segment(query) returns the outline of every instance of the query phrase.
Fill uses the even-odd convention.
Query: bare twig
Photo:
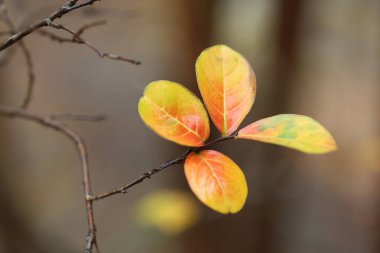
[[[71,12],[82,7],[91,5],[100,0],[87,0],[82,3],[78,3],[78,0],[69,0],[58,9],[49,16],[39,21],[34,24],[27,27],[16,33],[11,36],[0,45],[0,51],[1,51],[9,47],[20,40],[26,36],[43,27],[49,26],[53,21],[60,18],[66,14]]]
[[[79,31],[75,32],[69,28],[60,24],[55,24],[54,22],[55,20],[72,11],[92,4],[101,0],[88,0],[81,3],[77,0],[72,0],[67,2],[58,10],[52,14],[48,17],[30,26],[19,32],[15,33],[11,36],[4,42],[0,46],[0,51],[1,51],[17,42],[26,36],[44,27],[50,26],[59,30],[64,30],[74,36],[75,40],[59,39],[57,41],[64,42],[72,42],[82,44],[84,44],[99,55],[102,58],[107,58],[131,63],[137,65],[141,62],[131,59],[125,57],[113,54],[104,52],[98,49],[94,46],[80,37],[84,30],[94,26],[94,24],[90,25],[90,27],[82,27]],[[53,36],[50,34],[49,38],[58,38],[58,36]],[[47,35],[46,30],[43,34]]]
[[[22,108],[26,109],[28,107],[32,100],[34,86],[35,80],[34,67],[33,62],[30,51],[28,49],[23,41],[20,41],[19,44],[25,58],[26,62],[27,70],[28,82],[27,91],[22,104]]]
[[[30,52],[25,44],[21,39],[31,33],[40,29],[40,28],[49,26],[59,30],[63,30],[69,33],[73,36],[71,39],[64,38],[46,31],[40,31],[40,34],[47,36],[56,41],[61,42],[68,42],[80,44],[84,44],[96,53],[99,57],[122,61],[138,65],[141,63],[138,61],[114,54],[104,52],[94,46],[80,37],[84,31],[93,27],[105,24],[104,20],[95,22],[82,26],[79,30],[75,32],[67,27],[62,25],[56,25],[53,21],[72,11],[92,4],[99,0],[87,0],[81,3],[77,0],[67,1],[60,9],[53,13],[48,17],[25,29],[19,32],[16,32],[16,28],[9,17],[7,9],[5,5],[4,0],[0,0],[0,13],[3,20],[10,30],[2,33],[10,33],[12,34],[4,43],[0,45],[0,51],[1,51],[17,42],[18,42],[26,61],[28,81],[27,91],[22,103],[21,107],[25,109],[28,107],[32,99],[35,77],[32,57]]]
[[[73,35],[73,39],[70,42],[72,42],[85,45],[93,51],[100,57],[102,58],[106,58],[114,60],[118,60],[128,62],[137,65],[141,64],[141,62],[118,55],[104,52],[97,48],[93,45],[87,41],[83,39],[77,34],[79,32],[76,32],[66,26],[65,26],[61,24],[56,24],[52,21],[49,26],[59,30],[63,30]],[[69,41],[60,40],[60,42],[69,42]]]
[[[167,161],[163,163],[157,167],[149,171],[144,173],[138,178],[126,185],[119,188],[114,189],[108,192],[94,196],[88,198],[94,201],[100,200],[117,194],[123,193],[127,193],[127,190],[138,184],[143,182],[146,179],[150,179],[150,177],[159,172],[173,165],[179,164],[183,163],[191,152],[197,152],[206,148],[214,144],[228,140],[234,139],[236,136],[236,134],[232,134],[232,135],[216,139],[207,143],[203,147],[197,148],[191,148],[187,150],[182,154],[176,158]]]
[[[81,44],[78,41],[73,38],[69,38],[60,36],[55,34],[55,33],[48,31],[44,29],[43,29],[36,32],[40,35],[46,37],[52,40],[53,41],[60,43],[76,43]]]
[[[59,43],[74,43],[83,44],[79,39],[78,41],[77,37],[80,36],[87,30],[94,27],[106,24],[106,20],[99,20],[101,21],[97,21],[87,24],[83,25],[75,34],[75,35],[70,38],[60,36],[56,34],[49,31],[43,29],[36,32],[38,33],[38,34],[49,38],[50,39]]]
[[[76,132],[66,125],[48,116],[44,116],[32,113],[29,112],[23,109],[3,106],[0,106],[0,115],[12,118],[19,118],[37,123],[44,126],[58,131],[63,134],[71,140],[75,145],[78,151],[81,162],[82,167],[83,179],[83,183],[86,207],[87,213],[88,229],[88,233],[86,241],[86,253],[91,253],[94,246],[97,248],[96,232],[96,228],[95,224],[93,206],[93,200],[91,199],[92,193],[90,178],[90,173],[88,159],[88,153],[86,145],[84,141]]]
[[[29,51],[27,47],[23,41],[19,41],[19,45],[24,56],[26,62],[27,70],[28,82],[27,91],[21,106],[22,108],[26,109],[30,103],[31,102],[34,85],[35,79],[34,69],[33,62],[30,51]],[[4,22],[8,27],[9,31],[11,34],[15,33],[15,27],[9,16],[8,11],[3,0],[0,0],[0,11],[1,17]]]
[[[26,61],[28,78],[28,85],[27,92],[21,107],[12,107],[0,106],[0,115],[12,118],[19,118],[37,123],[44,126],[58,131],[73,141],[78,151],[81,161],[83,177],[83,183],[88,224],[88,232],[85,251],[87,253],[91,253],[94,247],[99,253],[99,249],[96,237],[96,229],[94,217],[93,202],[94,201],[91,187],[87,148],[83,139],[74,130],[58,120],[95,121],[100,121],[105,119],[105,115],[83,115],[65,114],[49,116],[44,116],[33,113],[26,110],[32,99],[35,78],[32,58],[30,52],[22,39],[32,33],[38,30],[41,35],[47,36],[54,41],[76,43],[85,45],[96,53],[99,57],[123,61],[138,65],[141,62],[117,55],[101,51],[93,45],[81,37],[86,30],[99,25],[105,24],[105,21],[98,21],[83,26],[75,31],[66,26],[53,22],[66,14],[80,8],[91,5],[99,0],[72,0],[68,1],[57,10],[49,16],[19,31],[16,28],[9,17],[8,12],[3,0],[0,0],[0,12],[1,18],[6,25],[8,30],[0,32],[0,36],[10,35],[0,46],[0,52],[17,43],[21,49]],[[184,157],[183,155],[162,165],[158,168],[144,174],[142,178],[136,181],[128,187],[128,189],[161,170],[174,164],[182,162],[188,154]],[[50,27],[67,32],[73,37],[66,38],[47,31],[39,30],[44,27]],[[113,192],[111,195],[117,194]]]
[[[141,62],[121,56],[114,54],[104,52],[97,48],[93,45],[87,41],[82,38],[81,35],[86,30],[93,27],[105,24],[105,20],[99,21],[88,24],[83,26],[75,32],[75,31],[61,24],[50,23],[52,24],[48,25],[59,30],[63,30],[71,34],[72,38],[63,37],[55,34],[45,30],[41,30],[37,33],[59,43],[67,43],[84,44],[93,51],[101,58],[106,58],[114,60],[118,60],[128,62],[137,65],[141,64]]]
[[[82,35],[84,32],[85,31],[91,28],[93,28],[99,26],[104,25],[108,22],[105,20],[101,20],[97,21],[84,25],[77,31],[75,36],[74,37],[74,38]]]

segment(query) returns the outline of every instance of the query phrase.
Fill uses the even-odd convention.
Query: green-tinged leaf
[[[282,114],[260,120],[249,125],[238,132],[237,138],[255,140],[279,145],[294,149],[311,154],[320,154],[330,152],[337,149],[336,143],[331,135],[323,126],[313,119],[307,116],[291,114]]]

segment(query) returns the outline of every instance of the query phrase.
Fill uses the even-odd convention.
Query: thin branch
[[[104,52],[97,48],[93,45],[87,41],[80,36],[88,29],[101,25],[106,23],[105,19],[100,21],[98,21],[91,23],[87,24],[83,26],[75,32],[75,31],[61,24],[52,23],[48,25],[58,30],[63,30],[71,34],[72,38],[63,37],[55,34],[51,32],[44,30],[39,30],[37,33],[59,43],[67,43],[84,44],[93,51],[101,58],[106,58],[114,60],[118,60],[131,63],[137,65],[141,64],[141,62],[121,56],[114,54]]]
[[[86,253],[91,253],[94,246],[97,248],[96,231],[95,221],[94,219],[93,202],[90,197],[92,193],[90,178],[90,173],[88,159],[88,153],[86,145],[84,141],[76,132],[66,125],[48,116],[44,116],[32,113],[29,112],[23,109],[3,106],[0,106],[0,115],[12,118],[18,118],[34,122],[46,127],[53,129],[63,134],[71,140],[75,145],[78,151],[81,162],[83,178],[83,183],[86,207],[87,213],[88,229],[88,233],[86,241]]]
[[[29,50],[23,41],[19,41],[19,45],[24,56],[26,62],[27,70],[28,81],[27,90],[25,97],[21,106],[22,108],[26,109],[30,103],[31,102],[34,85],[35,80],[34,67],[33,62],[30,51]],[[4,0],[0,0],[0,11],[1,17],[4,22],[8,27],[9,31],[11,34],[15,33],[15,26],[11,20],[7,9],[5,5]]]
[[[73,35],[73,39],[70,41],[60,39],[59,41],[62,42],[71,42],[85,45],[90,49],[95,52],[98,56],[102,58],[106,58],[114,60],[118,60],[131,63],[137,65],[141,64],[141,62],[118,55],[110,53],[104,52],[99,49],[87,41],[82,38],[77,34],[79,32],[76,32],[66,26],[65,26],[61,24],[56,24],[52,22],[49,26],[59,30],[63,30]],[[55,40],[59,37],[55,36]],[[54,36],[50,36],[51,38]]]
[[[0,46],[0,51],[2,51],[7,48],[11,46],[28,35],[43,27],[49,26],[53,21],[60,18],[66,14],[83,7],[91,5],[100,0],[87,0],[82,3],[78,4],[78,0],[72,0],[68,1],[57,10],[54,12],[49,16],[39,21],[34,24],[29,26],[14,34],[4,41]]]
[[[141,62],[131,59],[110,53],[104,52],[98,49],[94,46],[80,37],[84,30],[94,26],[95,25],[90,25],[90,27],[83,27],[77,32],[75,32],[69,28],[60,24],[55,24],[54,22],[55,20],[72,11],[92,4],[101,0],[88,0],[78,4],[78,0],[72,0],[67,2],[58,10],[52,14],[48,17],[30,26],[19,32],[15,33],[11,36],[4,42],[0,46],[0,51],[5,49],[12,45],[26,36],[44,27],[50,26],[59,30],[64,30],[69,33],[75,37],[75,43],[84,44],[96,53],[102,58],[108,58],[114,60],[118,60],[131,63],[137,65]],[[58,39],[58,41],[63,42],[73,42],[73,40],[62,39]],[[49,38],[58,38],[58,36],[53,36],[50,34]],[[47,35],[46,31],[41,34]]]
[[[62,25],[57,25],[53,23],[53,21],[74,10],[86,6],[91,5],[95,2],[101,0],[88,0],[78,4],[78,0],[67,1],[62,7],[47,18],[39,22],[20,32],[16,32],[16,28],[9,17],[7,9],[5,5],[4,0],[0,0],[0,13],[2,18],[9,29],[9,31],[12,35],[4,43],[0,45],[0,51],[1,51],[17,42],[18,42],[26,61],[28,81],[27,91],[22,103],[21,107],[25,109],[28,107],[32,100],[35,78],[33,62],[30,52],[25,44],[21,39],[27,35],[43,27],[49,26],[58,29],[62,29],[74,36],[72,39],[63,38],[45,31],[41,31],[40,34],[47,36],[56,41],[61,42],[68,42],[80,44],[84,44],[96,53],[100,58],[108,58],[114,60],[118,60],[131,63],[137,65],[141,63],[138,61],[114,54],[104,52],[94,46],[80,37],[84,31],[93,27],[105,24],[104,20],[91,23],[83,26],[76,32]]]
[[[149,179],[155,174],[173,165],[179,164],[183,163],[191,152],[197,152],[217,143],[233,139],[236,137],[236,134],[232,134],[232,135],[216,139],[207,143],[203,147],[197,148],[191,148],[187,150],[176,158],[167,161],[163,163],[157,167],[149,171],[144,173],[138,178],[134,180],[130,183],[124,186],[117,188],[105,193],[94,196],[89,196],[89,199],[95,201],[103,199],[114,195],[123,193],[123,194],[127,193],[127,190],[138,184],[143,182],[145,179]]]
[[[34,66],[30,51],[28,49],[23,41],[20,41],[19,44],[23,54],[26,61],[27,71],[28,80],[27,91],[22,104],[22,108],[27,109],[32,100],[33,93],[35,80]]]
[[[48,31],[44,29],[43,29],[36,32],[40,35],[46,37],[52,40],[53,41],[60,43],[75,43],[82,44],[73,38],[69,38],[60,36],[55,34],[55,33]]]
[[[75,36],[72,37],[74,38],[80,36],[87,30],[92,28],[104,25],[107,23],[107,20],[100,20],[84,25],[77,31]]]
[[[0,0],[0,11],[1,17],[5,24],[8,26],[9,30],[8,32],[13,33],[13,32],[15,29],[15,27],[11,21],[8,14],[8,11],[5,4],[4,0]]]
[[[84,25],[80,28],[79,28],[75,35],[71,38],[63,37],[49,31],[43,29],[36,32],[39,34],[39,35],[47,37],[50,39],[59,43],[72,43],[83,44],[82,42],[77,39],[77,37],[81,36],[85,31],[91,28],[102,25],[106,24],[106,20],[99,20],[101,21],[97,21],[87,24]]]
[[[43,35],[47,36],[53,40],[60,42],[67,42],[81,44],[85,45],[96,53],[99,57],[123,61],[138,65],[140,62],[117,55],[101,51],[81,37],[86,30],[99,25],[105,24],[105,21],[99,21],[88,24],[75,31],[61,24],[57,24],[53,21],[60,18],[66,14],[83,7],[91,5],[100,0],[72,0],[68,1],[57,10],[47,17],[19,31],[16,28],[9,17],[8,12],[3,0],[0,0],[0,10],[1,18],[8,27],[8,31],[1,31],[0,36],[10,35],[4,42],[0,44],[0,52],[8,48],[17,43],[21,49],[26,61],[28,78],[28,85],[27,92],[22,104],[21,108],[13,107],[0,106],[0,115],[12,118],[19,118],[37,123],[44,126],[58,131],[70,139],[75,145],[78,151],[81,161],[83,177],[83,183],[88,224],[88,232],[85,251],[87,253],[92,253],[94,246],[98,253],[99,249],[96,237],[96,229],[94,217],[92,193],[87,148],[83,139],[74,131],[70,127],[57,120],[100,121],[105,119],[105,115],[78,115],[68,114],[48,116],[42,116],[37,114],[31,113],[26,110],[32,99],[35,78],[32,58],[30,52],[22,39],[32,33],[38,31]],[[72,35],[72,38],[64,38],[47,31],[39,30],[44,27],[50,27],[67,32]],[[186,158],[179,157],[177,161],[172,161],[164,166],[151,172],[146,173],[145,177],[149,177],[160,170]],[[141,182],[145,179],[144,177]]]

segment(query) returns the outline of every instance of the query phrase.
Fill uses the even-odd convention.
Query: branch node
[[[144,177],[148,178],[149,179],[150,179],[153,173],[151,172],[147,172],[143,173]],[[155,171],[154,169],[153,171]]]
[[[94,196],[92,195],[86,194],[85,199],[87,201],[93,201],[94,200]]]

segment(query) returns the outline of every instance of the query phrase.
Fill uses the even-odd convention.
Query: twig
[[[9,47],[26,36],[43,27],[49,26],[53,21],[60,18],[66,14],[71,12],[82,7],[91,5],[100,0],[87,0],[82,3],[78,4],[78,0],[69,0],[58,9],[49,16],[39,21],[34,24],[27,27],[16,33],[11,36],[0,45],[0,51],[1,51]]]
[[[117,188],[105,193],[94,196],[90,196],[89,199],[95,201],[99,200],[118,194],[123,193],[123,194],[127,193],[127,190],[138,184],[143,182],[145,179],[149,179],[155,174],[173,165],[180,164],[184,162],[190,153],[197,152],[206,148],[214,144],[228,140],[234,139],[236,136],[236,134],[232,134],[232,135],[216,139],[207,143],[203,147],[197,148],[191,148],[187,150],[182,154],[176,158],[167,161],[163,163],[157,167],[149,171],[142,174],[141,176],[130,183],[124,186]]]
[[[123,61],[138,65],[140,62],[117,55],[101,51],[81,37],[86,30],[96,26],[102,25],[106,21],[98,21],[83,26],[75,32],[71,29],[61,24],[57,24],[53,21],[60,18],[70,12],[83,7],[91,5],[99,0],[84,0],[81,2],[78,0],[72,0],[68,1],[57,10],[49,16],[17,32],[16,28],[9,17],[8,12],[3,0],[0,0],[0,10],[1,18],[8,27],[8,31],[1,31],[0,36],[11,35],[4,42],[0,44],[0,52],[17,43],[21,49],[26,61],[28,78],[28,85],[27,92],[21,107],[12,107],[0,106],[0,115],[12,118],[19,118],[37,123],[60,132],[73,141],[78,151],[81,161],[83,177],[83,183],[88,224],[88,232],[85,250],[86,253],[91,253],[94,247],[99,253],[99,249],[96,237],[96,229],[94,217],[93,203],[89,169],[87,148],[83,139],[74,131],[69,127],[58,120],[100,121],[105,119],[105,115],[78,115],[68,114],[48,116],[43,116],[29,112],[26,110],[32,99],[35,78],[32,58],[31,54],[22,39],[35,31],[40,31],[40,34],[47,36],[52,39],[59,42],[68,42],[87,45],[86,46],[97,53],[99,57]],[[39,30],[44,27],[51,27],[56,29],[65,31],[72,35],[72,38],[64,38],[47,31]],[[186,157],[179,157],[177,161],[172,161],[163,165],[163,167],[152,171],[145,174],[145,178],[141,179],[141,183],[146,178],[171,165],[179,162]],[[135,182],[131,187],[140,182]]]
[[[33,60],[32,59],[31,54],[27,47],[23,41],[19,41],[19,45],[26,61],[27,71],[28,80],[27,91],[22,103],[21,107],[25,109],[27,108],[30,103],[32,98],[35,79]],[[8,11],[3,0],[0,0],[0,11],[1,17],[6,25],[7,25],[11,34],[15,33],[15,27],[9,16]]]
[[[141,62],[111,53],[106,53],[98,49],[94,46],[80,37],[84,31],[93,27],[105,24],[104,20],[91,23],[83,26],[76,32],[73,31],[66,26],[54,24],[53,21],[74,10],[86,6],[91,5],[95,2],[101,0],[88,0],[78,4],[79,0],[74,0],[68,1],[58,10],[45,19],[19,32],[16,32],[16,28],[9,17],[7,9],[5,5],[4,0],[0,0],[0,13],[2,18],[9,29],[6,33],[10,32],[12,35],[4,43],[0,45],[0,51],[1,51],[17,42],[18,42],[26,61],[28,81],[27,91],[22,103],[21,107],[25,109],[28,107],[32,100],[35,78],[33,62],[30,52],[24,43],[21,39],[27,35],[43,27],[49,26],[58,29],[62,29],[74,36],[72,39],[63,38],[46,31],[41,31],[40,34],[47,36],[56,41],[61,42],[68,42],[80,44],[84,44],[96,53],[100,58],[108,58],[114,60],[118,60],[131,63],[137,65]]]
[[[93,51],[101,58],[108,58],[114,60],[118,60],[131,63],[137,65],[141,64],[141,62],[121,56],[109,53],[104,52],[94,46],[80,36],[86,30],[93,27],[105,24],[107,22],[103,20],[88,24],[83,26],[75,32],[75,31],[61,24],[52,23],[48,25],[58,30],[63,30],[71,34],[73,38],[62,37],[51,32],[44,30],[39,30],[37,33],[59,43],[67,43],[84,44]]]
[[[84,32],[85,31],[91,28],[97,27],[98,26],[105,25],[107,22],[107,20],[101,20],[97,21],[84,25],[77,31],[75,36],[74,37],[74,38],[82,35]]]
[[[99,20],[101,21],[97,21],[87,24],[83,25],[76,33],[72,38],[63,37],[55,34],[49,31],[43,29],[36,32],[39,34],[39,35],[47,37],[50,39],[59,43],[73,43],[84,44],[76,38],[79,36],[80,36],[87,30],[94,27],[106,24],[106,20]]]
[[[94,46],[80,37],[80,36],[87,27],[81,29],[77,32],[75,32],[69,28],[60,24],[55,24],[54,21],[59,18],[68,13],[75,10],[92,4],[101,0],[88,0],[78,4],[78,0],[72,0],[65,3],[60,9],[53,13],[48,17],[30,26],[19,32],[15,33],[11,36],[4,42],[0,46],[0,51],[1,51],[12,45],[26,36],[44,27],[50,26],[59,30],[62,29],[69,33],[75,37],[75,43],[84,44],[99,55],[102,58],[107,58],[131,63],[137,65],[141,62],[131,59],[125,57],[113,54],[104,52],[98,49]],[[73,42],[72,40],[62,39],[61,42]],[[48,36],[52,38],[55,37],[57,38],[59,36]],[[47,32],[42,34],[47,34]]]
[[[86,253],[91,253],[94,246],[98,248],[97,244],[96,235],[96,229],[94,217],[93,205],[93,201],[90,197],[92,193],[90,178],[90,173],[88,159],[88,153],[86,145],[84,141],[76,132],[66,125],[48,116],[44,116],[32,113],[29,112],[23,109],[3,106],[0,106],[0,115],[12,118],[19,118],[37,123],[44,126],[58,131],[63,134],[71,140],[75,145],[78,151],[81,162],[83,177],[83,183],[86,207],[87,213],[88,229],[88,233],[86,241]]]
[[[63,30],[73,35],[73,39],[71,41],[63,40],[61,38],[60,42],[72,42],[85,45],[93,51],[100,57],[102,58],[106,58],[114,60],[118,60],[128,62],[137,65],[141,64],[141,62],[118,55],[104,52],[97,48],[96,47],[80,37],[76,32],[66,26],[65,26],[61,24],[56,24],[52,22],[51,22],[49,26],[59,30]],[[56,40],[59,37],[55,36]]]
[[[27,70],[28,82],[27,91],[22,104],[22,108],[27,109],[32,100],[33,93],[35,80],[34,67],[33,62],[30,51],[28,49],[23,41],[20,41],[19,44],[22,51],[25,59],[26,61]]]

